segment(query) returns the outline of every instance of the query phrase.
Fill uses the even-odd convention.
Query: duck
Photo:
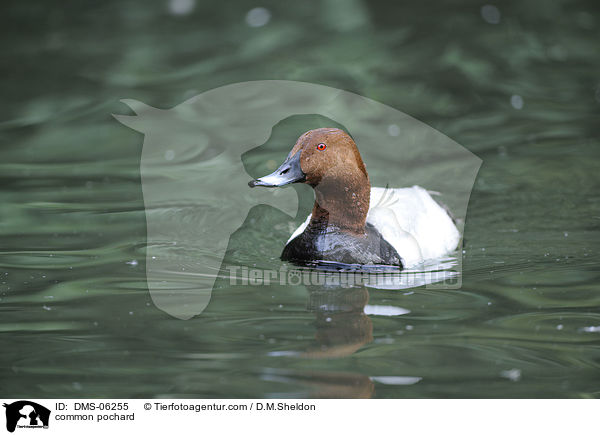
[[[458,246],[461,236],[453,218],[445,207],[432,198],[432,193],[420,186],[399,188],[371,187],[369,176],[355,141],[346,131],[338,128],[320,128],[306,131],[299,137],[284,161],[273,173],[248,182],[249,187],[281,187],[294,183],[308,184],[314,190],[315,200],[311,214],[306,219],[292,234],[285,245],[280,258],[285,261],[303,264],[319,262],[353,265],[382,265],[403,268],[412,268],[426,261],[446,256],[455,251]]]

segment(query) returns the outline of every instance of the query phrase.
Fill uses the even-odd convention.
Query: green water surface
[[[600,11],[595,1],[502,1],[482,9],[486,2],[466,1],[448,3],[326,0],[314,2],[171,2],[114,1],[6,1],[0,7],[2,98],[0,125],[0,397],[180,397],[197,398],[254,397],[499,398],[600,396],[600,175]],[[462,288],[454,289],[375,290],[360,286],[348,289],[313,286],[241,286],[217,279],[209,306],[201,315],[183,322],[154,307],[145,280],[146,222],[140,178],[141,135],[113,120],[111,113],[130,114],[118,100],[130,98],[168,109],[201,92],[230,83],[267,79],[299,80],[348,90],[394,107],[430,125],[475,153],[483,162],[471,196],[464,237]],[[228,262],[279,268],[278,255],[289,234],[290,219],[277,212],[254,209],[245,226],[231,237]],[[305,216],[311,204],[301,201],[301,215]]]

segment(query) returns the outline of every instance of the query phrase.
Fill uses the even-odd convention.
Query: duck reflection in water
[[[316,317],[316,330],[315,334],[316,346],[312,347],[301,353],[300,357],[311,359],[332,359],[346,357],[353,354],[364,345],[373,340],[373,327],[371,319],[365,314],[364,309],[369,299],[368,289],[364,287],[344,288],[337,285],[327,285],[323,286],[307,285],[307,289],[309,293],[307,309],[315,313]],[[288,373],[287,376],[310,388],[310,397],[319,398],[371,398],[374,393],[374,383],[368,376],[358,373],[342,372],[310,371],[312,372]]]
[[[344,288],[329,286],[308,286],[309,295],[308,304],[308,309],[316,313],[316,324],[317,330],[315,336],[318,346],[308,350],[302,355],[308,358],[337,358],[351,355],[364,345],[372,341],[373,337],[373,327],[371,319],[365,314],[364,309],[369,299],[369,293],[365,287],[349,288]]]

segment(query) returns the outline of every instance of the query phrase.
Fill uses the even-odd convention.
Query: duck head
[[[332,227],[357,234],[364,234],[366,218],[369,209],[370,191],[370,183],[366,169],[354,140],[345,131],[335,128],[320,128],[305,132],[298,139],[285,160],[277,170],[270,174],[249,182],[249,186],[279,187],[294,183],[304,183],[309,185],[315,190],[315,202],[309,226],[321,230],[328,227]]]

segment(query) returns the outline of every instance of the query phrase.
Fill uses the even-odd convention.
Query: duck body
[[[279,187],[292,183],[304,183],[310,185],[315,193],[315,201],[312,212],[307,219],[290,237],[281,255],[282,260],[302,263],[320,261],[365,265],[390,265],[400,267],[411,267],[425,260],[443,256],[456,249],[461,236],[446,210],[437,203],[426,190],[418,186],[394,189],[371,187],[367,171],[354,141],[345,131],[335,128],[322,128],[309,131],[300,136],[283,164],[273,173],[250,182],[249,186]]]
[[[371,227],[386,244],[392,247],[401,259],[404,267],[413,267],[424,261],[442,257],[454,251],[457,247],[460,240],[460,234],[448,212],[436,202],[428,191],[419,186],[404,188],[392,188],[372,187],[370,194],[370,206],[366,220],[366,228]],[[308,250],[309,244],[306,240],[316,237],[309,232],[301,237],[307,229],[311,216],[310,214],[303,223],[294,232],[288,240],[282,254],[282,259],[286,260],[289,255],[286,251],[291,244],[303,246]],[[354,244],[340,237],[339,242],[353,247],[347,250],[353,252],[355,247],[360,250],[360,244]],[[376,261],[372,264],[394,264],[392,255],[384,256],[382,263]],[[358,264],[369,264],[368,260]],[[295,246],[294,251],[299,249]],[[357,254],[355,258],[361,257]]]

